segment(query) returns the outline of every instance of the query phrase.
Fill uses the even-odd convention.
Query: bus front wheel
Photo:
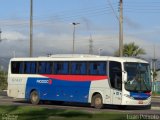
[[[39,104],[40,101],[38,92],[34,90],[35,91],[32,91],[30,95],[30,99],[31,103],[35,105]]]
[[[92,102],[93,106],[97,109],[99,109],[103,108],[103,100],[101,95],[99,94],[97,94],[92,97]]]

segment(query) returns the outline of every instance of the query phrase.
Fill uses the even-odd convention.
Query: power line
[[[116,13],[110,1],[111,0],[107,0],[109,5],[110,5],[110,6],[112,10],[114,15],[117,19],[119,22],[119,18]]]
[[[104,10],[106,10],[106,11],[110,9],[109,7],[100,7],[102,8],[98,8],[86,9],[78,9],[78,11],[76,10],[68,11],[67,13],[67,11],[56,13],[52,13],[55,17],[58,16],[65,16],[72,15],[75,16],[72,14],[78,15],[76,14],[80,15],[78,14],[92,13],[100,11],[98,12],[100,12]],[[39,16],[34,16],[36,15],[32,16],[35,18],[33,19],[40,18],[48,18],[48,16],[41,16],[43,15]],[[50,16],[50,18],[52,17],[54,16]],[[25,18],[28,19],[28,17]],[[6,20],[7,19],[3,20],[6,21]]]
[[[115,15],[118,20],[118,18],[114,9],[113,6],[109,0],[108,0],[110,8],[111,8],[111,12],[109,9],[109,7],[105,8],[104,7],[98,8],[97,8],[94,10],[90,8],[91,9],[78,9],[82,11],[74,11],[77,12],[76,14],[72,15],[66,15],[65,12],[60,14],[59,15],[56,19],[56,15],[55,17],[49,16],[51,17],[40,17],[43,18],[48,19],[53,18],[50,21],[52,20],[56,20],[65,22],[66,21],[70,21],[72,19],[80,18],[85,15],[90,16],[96,16],[103,15],[107,14],[114,13],[114,17]],[[136,6],[132,6],[134,7],[133,10],[131,5],[130,7],[127,3],[126,5],[127,5],[125,9],[125,12],[131,12],[131,13],[135,11],[137,14],[137,12],[140,13],[159,13],[160,11],[159,11],[160,9],[159,8],[155,8],[149,7],[149,8],[144,6],[144,8],[143,9]],[[30,23],[27,21],[19,21],[16,23],[10,23],[10,21],[4,20],[2,23],[0,20],[0,24],[1,23],[6,26],[23,25],[27,25]],[[50,26],[50,24],[49,20],[44,20],[43,19],[41,23],[36,23],[35,21],[35,26],[36,24],[38,25],[49,24]],[[137,5],[139,5],[138,3]],[[143,6],[142,4],[141,6]],[[36,20],[36,17],[35,18]]]
[[[70,16],[62,17],[60,16],[59,18],[55,18],[50,20],[39,20],[45,22],[53,20],[66,21],[72,19],[78,18],[82,18],[84,16],[80,15],[74,15]],[[25,22],[16,22],[16,20],[14,24],[13,21],[9,22],[8,20],[8,22],[4,22],[4,23],[0,21],[0,23],[2,23],[6,25],[7,26],[22,25],[27,25],[30,23],[26,21],[27,22],[23,21]],[[105,11],[101,11],[93,13],[84,13],[83,15],[91,16],[102,15],[108,14],[112,12],[107,12],[104,10]],[[35,23],[36,25],[36,22]]]
[[[84,16],[76,15],[78,16],[71,16],[65,17],[61,17],[49,20],[40,20],[43,22],[39,23],[36,23],[35,21],[34,25],[45,24],[50,24],[50,22],[48,21],[54,20],[63,21],[61,22],[71,21],[72,19],[81,18]],[[4,22],[6,23],[1,22],[0,23],[3,23],[3,26],[5,23],[5,26],[12,26],[23,25],[27,25],[30,23],[28,22],[21,23],[14,21],[17,23],[11,23],[7,22],[9,23]],[[89,16],[94,16],[95,17],[96,16],[109,14],[112,12],[108,12],[103,11],[99,12],[92,14],[88,13],[90,14],[83,14]],[[53,21],[52,22],[53,24]]]
[[[58,15],[63,15],[61,16],[66,15],[73,14],[71,15],[81,13],[85,13],[90,11],[91,12],[98,11],[99,10],[110,9],[109,5],[108,7],[104,6],[102,7],[95,8],[97,7],[89,8],[85,8],[77,9],[69,11],[64,11],[53,13],[51,14]],[[46,17],[47,16],[43,16],[41,13],[40,17]],[[35,17],[39,17],[40,16],[33,16]]]
[[[73,13],[73,9],[72,11],[68,11],[68,15],[66,11],[64,12],[59,13],[61,14],[54,13],[56,14],[55,17],[49,16],[51,17],[43,17],[43,16],[39,18],[52,18],[56,20],[56,19],[59,20],[59,18],[64,20],[67,19],[76,18],[74,17],[78,18],[76,17],[81,17],[85,15],[94,15],[92,16],[98,15],[102,15],[111,13],[110,8],[108,7],[103,7],[99,8],[94,8],[82,9],[78,9],[79,11],[74,10],[75,12],[75,14],[71,14]],[[27,20],[26,22],[25,19],[22,23],[22,21],[18,21],[17,23],[13,23],[11,24],[10,21],[9,21],[5,19],[3,22],[3,24],[6,24],[6,26],[10,26],[10,24],[12,25],[27,25],[29,24]],[[36,19],[39,17],[36,18],[36,16],[33,16],[35,20]],[[58,19],[57,17],[58,15]]]

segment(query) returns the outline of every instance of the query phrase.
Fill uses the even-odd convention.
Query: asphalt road
[[[51,109],[59,109],[80,110],[94,113],[99,112],[116,112],[114,113],[120,112],[128,114],[152,114],[159,115],[160,117],[160,97],[156,97],[152,98],[152,105],[151,109],[148,109],[140,107],[133,107],[135,106],[127,107],[125,110],[119,109],[115,106],[111,105],[106,105],[104,109],[96,109],[89,106],[91,105],[87,104],[71,103],[66,103],[60,104],[48,102],[41,104],[37,105],[33,105],[36,107],[41,107]],[[12,105],[29,106],[34,106],[31,104],[28,102],[22,99],[16,99],[7,97],[5,92],[4,92],[0,94],[0,105]]]

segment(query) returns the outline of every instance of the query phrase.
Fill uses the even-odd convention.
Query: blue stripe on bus
[[[145,100],[150,97],[150,95],[146,93],[140,93],[134,92],[130,92],[130,96],[137,100]]]
[[[26,86],[26,91],[25,98],[28,99],[29,99],[31,90],[32,91],[33,90],[39,91],[38,92],[41,100],[56,100],[60,101],[77,102],[88,102],[89,91],[90,87],[91,81],[81,81],[77,82],[71,81],[65,81],[56,79],[44,78],[28,78]]]

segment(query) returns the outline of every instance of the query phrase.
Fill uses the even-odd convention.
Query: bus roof
[[[105,56],[92,55],[86,54],[55,54],[57,55],[53,55],[46,57],[48,56],[34,57],[29,58],[31,57],[17,58],[12,58],[11,61],[51,61],[49,60],[58,61],[75,61],[73,60],[78,61],[105,61],[109,60],[112,61],[127,62],[133,62],[148,63],[147,61],[141,59],[129,57],[121,57]]]

